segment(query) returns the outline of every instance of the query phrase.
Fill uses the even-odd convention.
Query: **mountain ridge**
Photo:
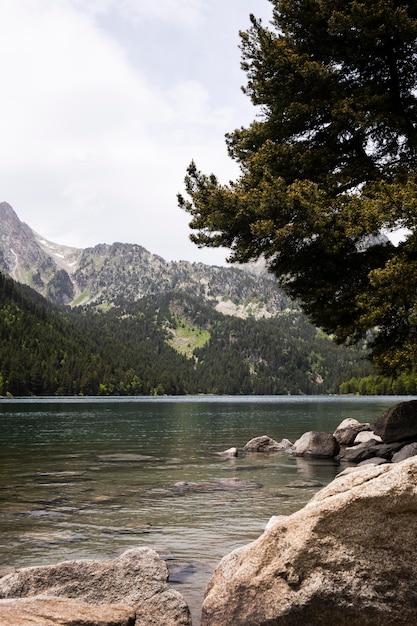
[[[11,205],[3,201],[0,205],[0,269],[12,278],[33,288],[54,303],[75,306],[90,304],[99,307],[107,307],[122,301],[135,301],[145,296],[180,290],[201,298],[221,313],[241,317],[270,317],[293,305],[287,297],[278,287],[275,279],[260,265],[224,267],[186,261],[167,261],[138,244],[115,242],[111,244],[100,243],[84,249],[53,243],[21,221]]]
[[[310,323],[297,305],[284,294],[262,264],[226,268],[182,261],[168,262],[137,244],[101,244],[85,249],[59,245],[46,239],[21,221],[10,205],[0,202],[0,395],[148,395],[225,394],[231,395],[369,393],[416,393],[416,384],[412,376],[399,381],[375,377],[373,368],[366,360],[365,348],[337,346],[330,338]]]

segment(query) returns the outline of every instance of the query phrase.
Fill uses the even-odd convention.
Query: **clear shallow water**
[[[194,625],[198,624],[203,593],[214,566],[227,553],[259,536],[272,515],[289,514],[303,506],[320,487],[331,481],[341,467],[332,461],[298,459],[284,453],[242,455],[235,459],[222,459],[215,454],[233,446],[240,448],[253,437],[266,434],[279,441],[284,437],[294,441],[308,430],[332,432],[346,416],[373,423],[383,410],[402,399],[397,397],[273,397],[91,398],[0,400],[0,569],[50,563],[76,558],[110,558],[131,547],[148,546],[157,549],[170,565],[173,584],[177,584],[191,606]],[[180,481],[193,485],[175,486]]]

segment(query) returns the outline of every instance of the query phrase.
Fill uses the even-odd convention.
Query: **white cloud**
[[[236,166],[227,157],[223,134],[241,123],[235,101],[230,102],[211,87],[219,68],[215,66],[211,77],[204,72],[199,77],[195,57],[187,68],[184,59],[194,51],[184,47],[175,77],[170,70],[176,64],[156,66],[152,55],[146,55],[142,46],[135,62],[131,47],[137,33],[145,36],[147,19],[179,26],[193,39],[205,31],[204,21],[207,4],[197,0],[39,0],[3,0],[0,4],[0,74],[2,82],[0,112],[0,199],[10,202],[22,219],[47,238],[70,245],[87,246],[101,242],[124,241],[139,243],[166,258],[182,258],[218,261],[222,257],[213,251],[199,252],[188,240],[187,216],[176,207],[176,192],[182,190],[185,169],[193,157],[203,170],[219,172],[227,180],[236,174]],[[129,44],[123,39],[124,31],[115,33],[99,19],[120,10],[133,28]],[[160,39],[164,57],[176,54],[172,42]],[[231,75],[235,80],[237,69],[231,67]],[[232,0],[241,3],[249,0]]]
[[[202,0],[160,0],[152,2],[148,0],[124,0],[121,4],[122,10],[132,17],[138,19],[145,17],[159,20],[163,20],[183,26],[194,27],[200,24],[203,19],[203,4]]]
[[[200,24],[204,19],[204,3],[200,0],[87,0],[71,0],[74,7],[91,15],[101,15],[113,12],[119,13],[124,19],[133,21],[145,19],[165,21],[179,26],[190,27],[194,27]]]

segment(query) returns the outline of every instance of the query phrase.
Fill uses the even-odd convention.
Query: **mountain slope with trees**
[[[275,318],[258,320],[224,316],[190,295],[179,292],[145,297],[138,301],[112,307],[107,312],[98,312],[95,308],[73,309],[53,305],[29,287],[21,285],[0,273],[0,395],[75,395],[234,394],[280,394],[337,393],[341,384],[352,378],[361,378],[372,373],[359,351],[336,346],[323,334],[315,330],[299,312],[288,311]],[[181,326],[183,331],[182,338],[191,345],[188,351],[173,348],[172,339]],[[203,337],[203,341],[193,341],[196,335]]]

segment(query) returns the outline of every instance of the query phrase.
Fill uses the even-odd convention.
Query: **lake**
[[[171,581],[184,595],[192,610],[194,625],[198,625],[203,592],[216,563],[230,551],[257,538],[272,515],[290,514],[303,506],[321,486],[331,481],[342,467],[332,461],[299,459],[285,453],[241,455],[229,460],[216,454],[233,446],[241,448],[253,437],[266,434],[279,441],[284,437],[294,441],[306,431],[315,430],[332,433],[340,422],[348,416],[371,424],[382,411],[407,397],[235,397],[178,397],[1,399],[0,404],[1,458],[0,487],[0,566],[3,572],[10,568],[51,563],[77,558],[111,558],[129,548],[139,546],[153,547],[166,559],[171,571]]]

